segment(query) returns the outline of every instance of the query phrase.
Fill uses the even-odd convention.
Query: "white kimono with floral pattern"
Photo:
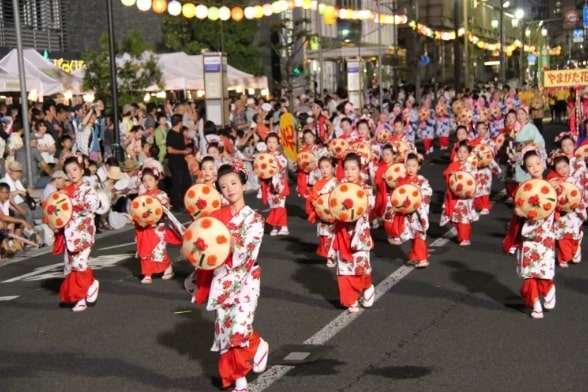
[[[451,216],[447,216],[445,206],[443,208],[440,220],[440,226],[443,226],[450,222],[459,223],[471,223],[479,218],[477,213],[473,207],[473,198],[469,199],[458,199],[456,203]],[[461,165],[460,170],[468,172],[476,178],[476,169],[468,162],[466,162]],[[447,192],[451,192],[448,189]]]
[[[214,343],[210,351],[218,351],[222,353],[232,347],[242,347],[247,345],[252,331],[255,312],[260,291],[260,285],[261,269],[256,263],[263,236],[264,225],[262,216],[254,211],[249,206],[245,206],[232,218],[227,226],[234,240],[231,258],[232,266],[225,263],[215,269],[206,310],[216,310]]]
[[[554,220],[554,212],[547,217],[547,218],[535,221],[526,219],[523,224],[521,233],[522,239],[522,244],[517,253],[517,272],[520,277],[525,278],[553,279],[555,270],[555,241]]]
[[[366,275],[371,273],[370,253],[374,244],[371,234],[369,218],[369,213],[375,204],[375,199],[371,187],[363,184],[363,188],[366,190],[368,197],[368,209],[357,221],[346,224],[351,238],[351,249],[353,253],[353,261],[342,260],[339,256],[339,252],[335,250],[332,242],[327,259],[334,260],[337,264],[337,274],[345,276],[362,275]]]
[[[273,154],[277,161],[279,166],[278,172],[271,178],[270,195],[269,193],[268,202],[269,208],[281,208],[285,207],[286,203],[286,196],[281,194],[288,185],[287,171],[288,163],[287,159],[281,152],[277,152]]]
[[[488,167],[478,167],[476,173],[476,192],[475,197],[485,196],[491,194],[492,184],[492,175],[499,175],[503,172],[500,167],[493,158]],[[496,146],[495,142],[491,139],[487,138],[482,140],[480,144],[486,145],[491,148],[494,154],[496,153],[495,146]]]
[[[99,206],[99,201],[96,192],[92,186],[82,182],[82,184],[75,190],[71,199],[73,209],[72,218],[64,228],[64,233],[66,246],[66,250],[64,256],[64,272],[67,276],[72,270],[79,271],[85,271],[88,266],[88,259],[95,240],[95,231],[94,216],[95,212]]]
[[[556,217],[554,226],[556,239],[568,239],[581,240],[583,236],[582,231],[583,222],[587,219],[586,205],[584,200],[575,210],[567,213],[561,212]],[[576,178],[570,177],[566,179],[566,181],[574,184],[581,189],[581,186]]]
[[[569,157],[569,161],[571,175],[574,179],[574,183],[579,186],[583,193],[584,202],[588,202],[588,170],[586,166],[586,162],[581,158],[574,156]]]
[[[404,242],[415,238],[415,233],[421,233],[421,238],[426,239],[426,232],[429,227],[429,216],[430,202],[433,192],[433,191],[427,179],[421,175],[417,175],[412,184],[416,186],[420,189],[423,199],[423,200],[419,208],[414,212],[404,216],[405,224],[402,232],[400,235],[400,240]],[[390,197],[387,201],[386,220],[394,220],[394,211],[391,205]]]

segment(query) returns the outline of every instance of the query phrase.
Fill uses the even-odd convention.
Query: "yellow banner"
[[[291,113],[285,113],[281,115],[279,124],[280,130],[280,137],[281,143],[284,153],[289,160],[295,161],[297,157],[296,135],[295,128],[295,120]]]
[[[588,84],[588,69],[570,69],[568,70],[554,70],[544,71],[544,88],[561,87],[577,87]]]

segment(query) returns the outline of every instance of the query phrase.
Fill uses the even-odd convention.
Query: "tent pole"
[[[115,159],[122,164],[125,159],[125,152],[121,145],[120,136],[120,125],[119,120],[117,88],[116,65],[115,40],[113,21],[112,0],[106,0],[109,43],[110,71],[112,103],[112,108],[114,131],[114,136],[113,151]]]
[[[20,87],[22,115],[22,123],[24,130],[24,139],[26,160],[27,184],[31,189],[34,186],[33,181],[33,169],[31,159],[30,130],[30,126],[28,112],[27,90],[23,50],[21,32],[19,3],[18,0],[13,0],[13,7],[15,20],[15,24],[17,44]]]

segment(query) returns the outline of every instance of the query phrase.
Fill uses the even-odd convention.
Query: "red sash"
[[[445,197],[444,201],[445,211],[446,215],[450,217],[452,216],[457,200],[449,189],[445,193]],[[454,172],[460,170],[462,163],[458,161],[450,163],[448,167],[443,173],[446,183],[448,183],[449,176]]]
[[[353,253],[351,247],[351,236],[348,229],[348,224],[344,222],[336,221],[333,242],[333,249],[337,250],[339,254],[339,258],[344,261],[353,262]]]
[[[297,176],[297,186],[299,194],[303,197],[308,194],[308,175],[305,171],[299,170]]]

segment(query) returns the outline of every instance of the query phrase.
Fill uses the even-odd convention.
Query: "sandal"
[[[81,312],[86,310],[87,308],[86,300],[85,299],[81,299],[83,300],[78,301],[74,307],[72,309],[73,312]]]
[[[162,280],[168,280],[172,279],[175,275],[175,274],[171,268],[171,265],[169,268],[165,270],[164,274],[162,276]]]
[[[152,283],[152,279],[151,276],[145,276],[141,281],[142,284],[150,284]]]

